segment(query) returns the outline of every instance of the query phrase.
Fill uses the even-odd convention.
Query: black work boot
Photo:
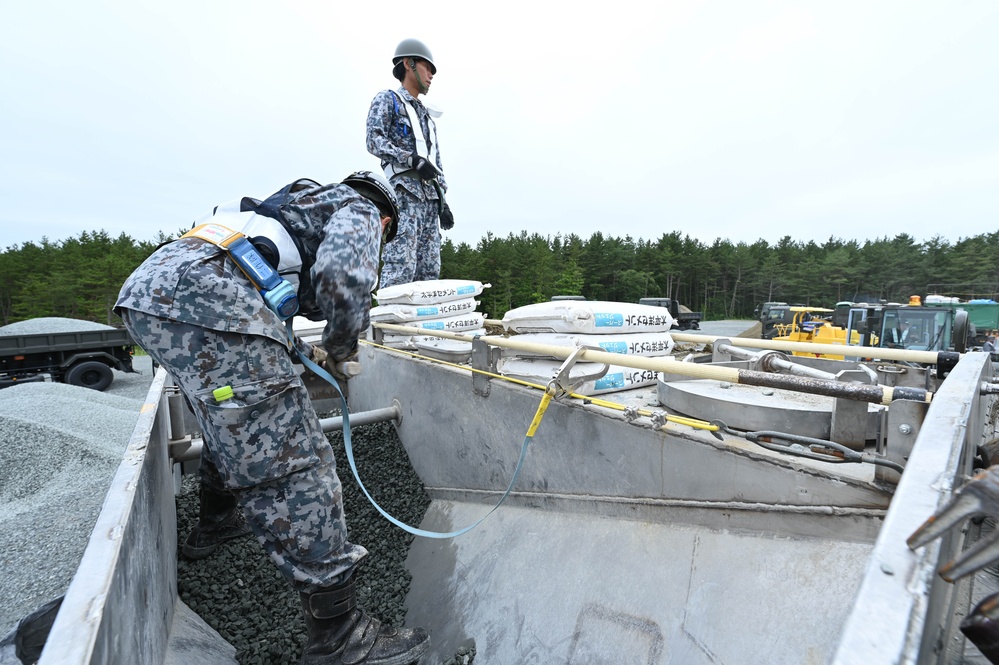
[[[380,621],[372,618],[356,606],[354,577],[347,581],[311,594],[300,593],[308,635],[300,665],[408,665],[417,661],[429,648],[430,638],[423,628],[407,629],[382,626]]]
[[[228,492],[220,492],[202,484],[200,490],[200,506],[199,521],[189,534],[182,547],[182,554],[185,558],[194,560],[205,558],[214,552],[221,543],[249,534],[250,530],[234,495]]]

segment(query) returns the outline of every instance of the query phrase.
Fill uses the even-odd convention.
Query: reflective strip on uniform
[[[196,227],[182,236],[183,238],[192,237],[196,237],[207,241],[222,248],[226,248],[232,243],[245,235],[217,223],[208,223]]]
[[[423,136],[424,141],[417,140],[414,132],[414,139],[417,154],[431,162],[435,167],[437,164],[437,141],[436,128],[432,118],[428,117],[428,125],[431,135],[429,140],[424,133],[422,125],[419,121],[420,117],[414,106],[410,100],[394,92],[393,93],[403,104],[403,109],[410,121],[412,127],[419,127]],[[398,166],[390,162],[384,166],[385,177],[390,178],[403,172],[413,170],[409,165]],[[413,123],[413,118],[416,118],[416,124]]]
[[[241,236],[252,238],[260,236],[266,237],[274,243],[279,255],[278,265],[274,267],[278,273],[287,277],[297,291],[302,263],[301,254],[286,228],[275,219],[249,211],[242,212],[220,205],[209,219],[223,219],[227,224],[221,224],[215,221],[202,224],[181,237],[197,237],[224,248]],[[228,238],[225,233],[236,234]]]

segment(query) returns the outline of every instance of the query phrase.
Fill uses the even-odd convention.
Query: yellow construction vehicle
[[[792,317],[790,323],[777,323],[774,328],[775,333],[772,339],[781,341],[804,342],[845,345],[847,341],[847,330],[841,327],[833,326],[831,322],[825,318],[833,313],[832,309],[818,307],[800,306],[790,306],[786,308]],[[845,356],[828,354],[810,353],[795,351],[792,353],[797,356],[818,357],[841,360]],[[851,331],[851,344],[860,344],[860,334],[856,331]]]

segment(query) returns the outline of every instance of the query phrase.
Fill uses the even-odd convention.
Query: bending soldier
[[[331,448],[291,357],[295,346],[318,358],[322,353],[295,339],[283,321],[290,313],[267,305],[266,296],[236,265],[237,252],[210,241],[206,230],[239,231],[287,282],[303,316],[327,321],[320,345],[330,370],[355,352],[360,334],[367,328],[382,239],[393,240],[399,211],[389,185],[380,174],[356,172],[342,182],[323,186],[309,180],[298,180],[264,201],[247,198],[218,207],[207,222],[178,240],[160,247],[125,281],[115,307],[135,340],[169,372],[190,403],[203,433],[207,489],[203,489],[201,522],[183,549],[201,557],[243,529],[240,513],[277,568],[300,593],[308,635],[301,662],[310,665],[411,663],[430,647],[424,629],[393,629],[382,625],[355,605],[354,573],[368,551],[348,541],[340,485]]]

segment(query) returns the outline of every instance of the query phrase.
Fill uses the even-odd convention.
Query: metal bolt
[[[880,564],[880,568],[886,575],[894,575],[894,571],[888,563],[883,562]]]
[[[906,435],[911,434],[913,428],[908,424],[902,424],[898,426],[899,433]]]
[[[761,393],[765,396],[771,396],[775,394],[775,391],[772,389],[764,389]]]

